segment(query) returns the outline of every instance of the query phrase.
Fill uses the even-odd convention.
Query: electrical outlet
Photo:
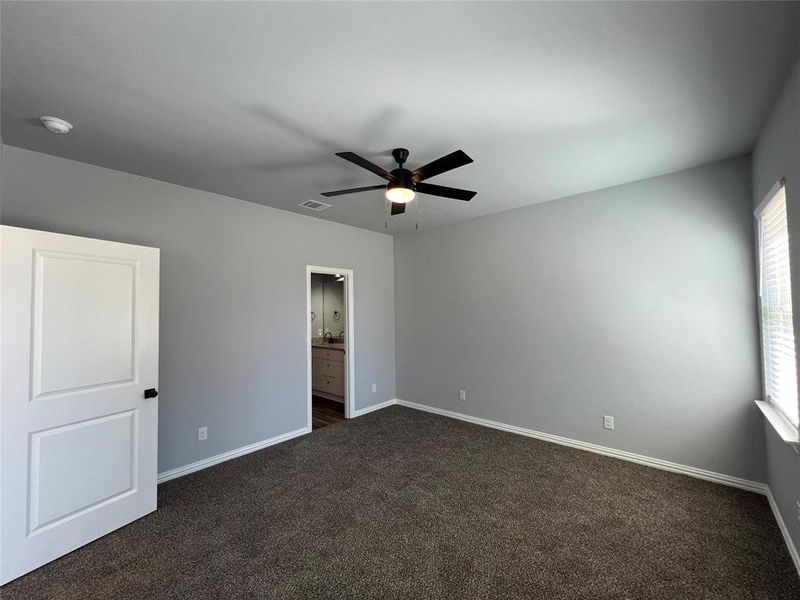
[[[208,436],[208,429],[207,425],[202,427],[198,428],[198,433],[197,437],[198,441],[203,441],[207,440]]]
[[[614,417],[605,415],[603,418],[603,426],[605,429],[614,430],[615,428],[615,424]]]
[[[372,384],[371,390],[373,394],[377,392],[377,384]]]
[[[465,401],[466,399],[466,391],[464,390],[459,390],[459,400],[461,401]]]

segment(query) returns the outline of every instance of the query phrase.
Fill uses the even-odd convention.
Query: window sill
[[[800,447],[800,433],[796,427],[772,404],[766,401],[754,401],[758,407],[783,441],[794,446],[796,451]]]

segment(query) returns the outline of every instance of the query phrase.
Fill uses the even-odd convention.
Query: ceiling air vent
[[[306,208],[310,210],[317,211],[322,211],[328,209],[333,205],[325,203],[309,199],[299,204],[300,207]]]

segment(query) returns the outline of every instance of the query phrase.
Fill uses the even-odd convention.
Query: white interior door
[[[157,389],[159,249],[3,226],[0,232],[0,326],[2,330],[0,368],[0,583],[5,583],[156,509],[157,441],[157,399],[153,395]]]

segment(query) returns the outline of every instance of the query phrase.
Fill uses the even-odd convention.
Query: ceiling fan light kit
[[[387,186],[385,195],[386,199],[393,203],[399,203],[404,204],[412,201],[415,197],[413,186],[405,186],[399,183],[394,183],[390,182]]]
[[[387,185],[383,184],[322,193],[322,195],[328,197],[381,189],[385,189],[385,197],[391,204],[390,215],[404,214],[406,205],[415,199],[417,193],[467,201],[471,200],[477,192],[425,183],[427,179],[473,162],[471,158],[460,149],[412,171],[403,167],[409,155],[409,149],[397,148],[392,151],[392,155],[398,167],[390,172],[352,152],[340,152],[336,155],[365,169],[388,181]]]

